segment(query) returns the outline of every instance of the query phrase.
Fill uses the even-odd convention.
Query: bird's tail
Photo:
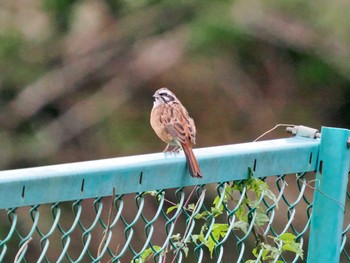
[[[196,158],[193,152],[191,145],[185,144],[181,146],[182,147],[184,151],[186,158],[187,164],[189,168],[190,175],[193,177],[200,178],[202,178],[202,175]]]

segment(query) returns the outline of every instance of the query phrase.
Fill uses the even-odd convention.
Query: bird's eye
[[[164,91],[158,93],[160,98],[166,103],[167,103],[171,102],[175,100],[175,98],[171,93]]]

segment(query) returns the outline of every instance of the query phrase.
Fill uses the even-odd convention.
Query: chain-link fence
[[[129,174],[125,167],[133,166],[132,159],[114,159],[90,163],[82,163],[0,172],[0,225],[0,262],[208,262],[246,262],[251,259],[257,262],[322,262],[309,260],[313,257],[308,249],[322,257],[322,248],[315,249],[312,239],[323,240],[331,251],[329,243],[337,246],[338,251],[333,254],[334,262],[350,262],[350,215],[346,207],[350,207],[350,191],[343,185],[329,192],[327,187],[333,185],[321,185],[327,173],[327,157],[322,156],[322,143],[317,139],[291,138],[282,141],[278,140],[234,146],[232,150],[232,160],[225,147],[209,148],[197,153],[203,172],[209,179],[193,179],[184,174],[184,158],[170,157],[165,160],[162,155],[142,156],[141,172],[133,173],[118,181],[119,174]],[[323,215],[333,225],[340,224],[339,236],[326,241],[319,233],[319,221],[313,213],[314,202],[324,198],[330,203],[330,214]],[[350,165],[348,149],[344,147],[345,172],[342,181],[347,183]],[[214,162],[219,183],[208,174],[208,167],[212,167]],[[331,209],[339,210],[344,219],[335,217]],[[332,192],[342,193],[342,186],[346,194],[339,199]],[[237,169],[229,169],[224,160],[235,165]],[[242,163],[239,167],[234,159],[239,159]],[[100,167],[96,173],[92,171],[96,165]],[[275,176],[276,171],[287,171]],[[163,163],[155,162],[158,157]],[[338,161],[335,166],[342,166]],[[241,160],[242,155],[247,162]]]

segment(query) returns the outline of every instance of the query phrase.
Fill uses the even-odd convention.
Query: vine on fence
[[[278,204],[276,197],[267,184],[263,180],[253,177],[253,171],[249,170],[249,177],[245,180],[223,183],[221,188],[218,186],[218,194],[209,209],[198,214],[197,207],[203,195],[203,191],[196,204],[189,204],[184,208],[192,214],[188,223],[188,226],[192,220],[203,221],[201,229],[198,234],[193,234],[190,239],[184,240],[187,230],[186,228],[183,238],[180,234],[176,234],[171,237],[172,242],[176,249],[168,248],[162,253],[166,254],[173,249],[175,260],[177,253],[181,250],[187,257],[188,253],[188,244],[192,243],[196,245],[203,244],[208,249],[211,259],[219,243],[233,230],[237,230],[241,231],[246,235],[250,230],[255,238],[256,246],[252,251],[252,255],[256,258],[245,261],[247,263],[258,262],[283,262],[281,261],[276,261],[286,250],[294,253],[301,258],[303,258],[303,251],[300,243],[296,242],[296,236],[291,233],[286,232],[279,236],[265,236],[260,230],[270,220],[261,206],[263,198],[268,198],[277,208]],[[144,251],[140,258],[143,263],[162,248],[154,245],[152,249],[150,248]],[[212,224],[212,219],[222,215],[228,213],[229,222]],[[170,213],[174,210],[179,208],[177,204],[167,208],[166,214]]]

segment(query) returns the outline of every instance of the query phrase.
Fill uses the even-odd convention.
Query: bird
[[[175,95],[175,94],[168,89],[164,87],[156,91],[153,96],[154,99],[153,106],[150,116],[150,122],[151,126],[159,138],[167,144],[167,145],[163,152],[169,151],[170,146],[176,147],[171,151],[178,151],[183,148],[191,177],[202,178],[202,174],[195,156],[192,149],[192,144],[196,144],[196,129],[194,121],[189,115],[186,109]]]

